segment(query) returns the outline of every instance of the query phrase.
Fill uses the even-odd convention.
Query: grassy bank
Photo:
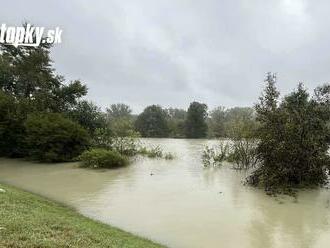
[[[0,189],[4,189],[6,192],[0,192],[0,247],[144,247],[163,247],[152,242],[142,238],[137,237],[131,234],[113,227],[92,220],[83,216],[69,208],[25,191],[20,190],[7,185],[0,184]]]

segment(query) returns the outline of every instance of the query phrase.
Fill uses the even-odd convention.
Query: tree
[[[184,124],[187,112],[185,110],[176,108],[167,108],[169,109],[165,109],[166,115],[167,113],[167,118],[169,130],[169,136],[172,137],[177,138],[181,138],[185,137],[184,126]]]
[[[260,123],[258,130],[259,143],[257,149],[258,155],[262,162],[261,166],[255,171],[249,179],[249,182],[254,185],[262,185],[268,190],[276,190],[282,187],[312,186],[325,183],[327,178],[327,170],[330,164],[330,159],[328,154],[329,142],[327,138],[329,134],[329,129],[327,125],[329,121],[330,111],[330,106],[325,98],[329,97],[329,86],[319,88],[313,98],[310,98],[308,93],[301,83],[296,90],[285,97],[283,101],[279,103],[279,93],[275,86],[276,78],[269,73],[266,80],[267,84],[264,93],[260,98],[260,102],[256,105],[257,119]]]
[[[185,123],[185,129],[186,137],[189,138],[201,138],[206,137],[208,128],[206,123],[207,115],[207,106],[206,104],[202,104],[198,102],[192,102],[189,107],[188,109],[187,116]]]
[[[107,110],[106,108],[107,114],[109,121],[111,121],[115,119],[122,118],[128,118],[128,119],[132,117],[132,112],[131,108],[127,105],[122,103],[117,103],[119,104],[112,104],[109,109],[108,107]]]
[[[83,127],[92,135],[93,135],[96,129],[104,127],[106,124],[105,116],[102,112],[100,108],[93,103],[85,100],[78,102],[74,109],[73,109],[67,114],[70,118],[78,123]]]
[[[81,97],[87,94],[87,87],[77,80],[66,84],[63,77],[56,74],[50,55],[51,44],[42,43],[37,47],[21,46],[15,47],[11,45],[4,44],[0,44],[0,113],[0,154],[7,156],[13,156],[18,157],[26,155],[26,144],[25,140],[26,132],[24,124],[29,114],[44,112],[57,112],[66,113],[74,109]]]
[[[77,99],[87,94],[87,87],[77,80],[66,84],[63,77],[55,73],[50,55],[51,44],[42,43],[37,47],[20,46],[16,47],[5,44],[0,44],[0,89],[7,94],[14,96],[17,100],[24,99],[29,105],[31,112],[36,111],[61,112],[70,109],[77,103]]]
[[[21,111],[21,108],[19,104],[15,99],[15,97],[6,94],[0,90],[0,155],[4,156],[15,157],[19,157],[24,156],[25,152],[25,148],[24,139],[25,132],[23,124],[24,119],[24,115]]]
[[[211,137],[224,137],[226,136],[225,129],[225,124],[226,112],[225,107],[221,106],[210,111],[210,117],[208,120],[209,132]]]
[[[89,136],[86,130],[85,130],[78,124],[68,119],[57,113],[42,113],[40,114],[30,114],[25,122],[26,132],[26,139],[29,152],[29,155],[37,160],[49,162],[55,162],[70,161],[80,155],[89,145]]]
[[[209,133],[209,137],[225,137],[235,139],[241,137],[242,139],[243,132],[245,137],[249,133],[250,136],[254,136],[254,132],[257,126],[257,123],[255,119],[255,112],[253,108],[247,107],[237,107],[226,109],[223,107],[218,107],[210,112],[210,118],[208,119]]]
[[[136,130],[144,137],[168,137],[169,131],[168,125],[166,117],[166,113],[160,106],[156,105],[152,105],[147,107],[146,107],[142,113],[138,116],[136,121],[135,124]]]
[[[225,136],[232,139],[251,138],[255,137],[255,133],[257,126],[258,125],[256,121],[255,112],[253,108],[247,107],[236,107],[229,109],[226,111],[224,127],[225,131]]]
[[[134,129],[134,124],[131,107],[125,104],[119,103],[117,104],[113,104],[106,110],[107,112],[107,123],[112,132],[114,136],[121,137],[137,136],[137,134]]]

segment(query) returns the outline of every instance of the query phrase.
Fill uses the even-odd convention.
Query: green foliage
[[[209,129],[209,137],[223,137],[236,139],[242,137],[256,137],[255,131],[258,124],[255,119],[255,112],[253,108],[245,107],[237,107],[226,109],[223,107],[218,107],[210,112],[210,117],[208,121]]]
[[[4,156],[15,157],[19,157],[24,156],[26,152],[24,139],[25,135],[25,130],[23,124],[25,117],[23,105],[18,102],[13,96],[6,94],[0,90],[0,155]]]
[[[28,151],[39,159],[53,161],[62,161],[67,158],[71,160],[71,154],[76,154],[80,141],[82,148],[87,142],[87,136],[84,130],[79,126],[70,122],[70,125],[64,118],[56,120],[59,127],[65,127],[62,133],[53,126],[50,132],[48,141],[46,138],[46,130],[33,130],[32,126],[28,125],[30,129],[28,134],[24,124],[29,114],[30,118],[27,122],[29,124],[34,113],[61,113],[65,114],[73,110],[77,106],[79,98],[87,94],[87,87],[79,81],[64,83],[64,78],[56,74],[50,56],[50,51],[51,45],[43,43],[37,47],[31,47],[23,46],[15,47],[11,45],[0,44],[0,154],[6,156],[11,156],[20,157],[28,155]],[[42,147],[43,143],[55,143],[56,145]],[[73,128],[72,133],[67,130],[70,126]],[[61,145],[59,138],[65,136]],[[45,123],[38,125],[42,126],[49,122],[44,118]],[[63,148],[68,150],[63,152],[58,152]],[[38,138],[37,134],[39,131],[42,136]],[[59,159],[53,157],[59,153]],[[45,150],[48,154],[40,155]],[[65,120],[62,126],[58,123]],[[81,121],[81,115],[76,121]],[[59,137],[55,141],[56,134]],[[82,137],[74,137],[74,135],[80,136]],[[37,146],[32,148],[32,144]],[[32,125],[37,124],[34,121]],[[51,133],[54,129],[54,135]]]
[[[222,165],[222,162],[226,160],[227,160],[229,153],[229,145],[227,141],[220,140],[218,145],[213,147],[207,146],[204,149],[202,155],[202,160],[204,167],[207,167],[211,165],[213,166],[217,166]]]
[[[198,102],[192,102],[189,107],[187,113],[187,117],[185,123],[185,129],[186,137],[189,138],[201,138],[206,137],[208,128],[207,125],[206,121],[207,117],[207,106],[206,104],[202,104]]]
[[[126,119],[130,119],[132,116],[132,112],[131,108],[127,105],[125,104],[120,103],[116,104],[112,104],[110,107],[106,109],[107,113],[108,120],[111,122],[112,120],[124,118]]]
[[[74,121],[78,123],[89,132],[90,135],[93,135],[95,133],[96,129],[104,127],[106,122],[104,114],[101,111],[101,109],[91,102],[85,101],[86,100],[82,101],[79,101],[74,108],[68,113],[68,117]]]
[[[228,153],[227,160],[230,162],[234,163],[234,168],[239,169],[248,169],[256,166],[259,162],[259,158],[257,152],[257,146],[258,142],[254,139],[243,138],[238,140],[233,140],[231,145],[229,155]]]
[[[106,128],[101,128],[97,129],[94,136],[92,140],[93,144],[93,147],[100,148],[117,151],[118,152],[123,155],[129,156],[133,156],[137,154],[139,150],[139,143],[140,143],[138,138],[139,136],[136,132],[132,131],[132,132],[126,132],[128,131],[129,130],[124,130],[127,135],[132,134],[129,136],[118,136],[108,127],[104,127]]]
[[[261,185],[270,190],[275,190],[281,187],[287,187],[312,186],[326,183],[327,179],[330,160],[328,153],[329,145],[329,129],[328,125],[330,118],[330,110],[329,99],[330,87],[327,85],[316,89],[314,97],[310,98],[306,90],[301,83],[296,90],[287,96],[286,96],[282,102],[278,101],[279,93],[276,89],[275,84],[276,78],[269,73],[266,80],[267,85],[263,95],[261,96],[260,101],[256,106],[257,118],[260,124],[258,131],[259,142],[257,151],[262,163],[249,179],[249,182],[254,185]]]
[[[110,128],[106,126],[107,127],[98,128],[96,129],[92,138],[92,146],[98,148],[111,149],[112,141],[113,134],[111,129]]]
[[[113,119],[110,123],[110,129],[112,130],[113,136],[118,137],[139,137],[140,134],[139,133],[135,131],[134,126],[132,119],[125,117],[118,117],[120,118]]]
[[[215,165],[215,159],[214,161],[215,153],[215,149],[211,147],[207,146],[206,146],[203,151],[202,156],[202,160],[204,167],[207,167],[211,165]]]
[[[4,91],[5,93],[13,96],[20,101],[20,99],[26,99],[29,103],[30,111],[39,111],[37,112],[47,111],[60,112],[65,111],[72,107],[77,103],[77,99],[87,94],[87,87],[79,81],[74,81],[64,85],[64,76],[56,75],[55,73],[50,56],[50,51],[51,45],[46,44],[42,44],[38,47],[29,47],[23,46],[15,47],[10,45],[0,44],[0,70],[1,74],[0,85],[0,90]]]
[[[93,138],[93,142],[94,146],[100,148],[104,148],[116,151],[123,155],[129,156],[133,156],[137,154],[138,150],[139,142],[138,138],[140,137],[139,133],[134,130],[132,119],[122,116],[117,116],[116,118],[112,118],[110,122],[103,128],[97,129]]]
[[[211,165],[216,166],[222,165],[222,161],[227,161],[234,164],[234,169],[247,169],[256,166],[259,162],[256,150],[257,145],[257,141],[253,139],[243,139],[236,140],[219,140],[218,145],[210,147],[211,146],[206,146],[202,154],[202,161],[205,168]]]
[[[148,157],[153,158],[161,158],[163,157],[163,153],[162,149],[158,146],[156,146],[152,148],[146,151],[148,152],[146,153]]]
[[[103,149],[92,149],[87,151],[86,151],[79,156],[79,158],[82,162],[82,167],[97,168],[116,168],[125,166],[129,163],[127,158],[116,151],[109,150]]]
[[[155,105],[151,105],[151,106],[146,107],[142,113],[138,116],[136,121],[135,124],[136,129],[142,136],[143,137],[168,137],[169,133],[169,129],[167,121],[167,116],[165,111],[159,106]]]
[[[175,158],[175,156],[171,153],[170,152],[164,153],[162,148],[160,146],[156,146],[149,148],[143,146],[138,150],[138,154],[149,157],[150,158],[163,158],[167,160],[171,160]]]
[[[165,109],[165,111],[167,115],[167,119],[169,131],[169,137],[178,138],[184,138],[185,136],[185,121],[187,112],[186,111],[182,109],[172,108],[167,108],[169,109]]]
[[[79,124],[75,123],[59,114],[55,113],[42,113],[40,114],[33,114],[29,115],[25,123],[26,133],[26,139],[29,151],[29,155],[34,158],[41,161],[53,162],[70,161],[82,153],[89,145],[89,135]]]
[[[174,155],[168,152],[168,154],[167,152],[164,156],[164,159],[168,160],[172,160],[176,157]]]
[[[225,107],[220,106],[210,111],[208,122],[209,130],[209,136],[218,138],[221,137],[226,137],[225,122],[226,124],[226,111]]]
[[[112,137],[111,140],[111,149],[116,151],[123,155],[129,156],[133,156],[137,154],[139,149],[139,139],[135,136],[128,136],[124,137]]]

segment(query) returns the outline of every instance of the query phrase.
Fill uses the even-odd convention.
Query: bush
[[[259,161],[256,148],[257,148],[257,141],[254,139],[243,139],[239,140],[234,140],[227,158],[228,161],[231,162],[235,163],[235,168],[238,169],[247,169],[253,167],[257,165]]]
[[[149,157],[150,158],[161,158],[163,157],[163,153],[162,149],[158,146],[154,147],[151,147],[153,148],[149,149],[146,147],[141,147],[138,152],[138,154]]]
[[[29,154],[33,158],[41,161],[52,162],[59,162],[70,161],[81,154],[89,145],[89,136],[86,130],[85,130],[78,124],[64,117],[60,114],[54,113],[40,113],[38,114],[33,114],[29,115],[25,123],[26,133],[26,138]]]
[[[168,153],[165,154],[164,157],[165,160],[173,160],[175,158],[174,155],[168,152]]]
[[[232,141],[231,145],[229,145],[228,141],[220,140],[218,145],[212,147],[206,146],[202,154],[202,161],[205,168],[211,165],[215,166],[219,166],[223,161],[227,161],[233,163],[235,169],[247,169],[253,167],[257,165],[259,161],[256,150],[257,146],[257,140],[253,139],[242,138],[242,139]]]
[[[176,157],[170,152],[164,153],[161,147],[160,146],[156,146],[149,149],[147,147],[143,146],[137,151],[137,154],[139,154],[143,156],[146,156],[150,158],[162,158],[168,160],[172,160]]]
[[[227,160],[229,151],[229,146],[227,142],[222,140],[220,140],[218,146],[215,146],[211,147],[207,146],[205,147],[202,155],[202,159],[204,167],[207,167],[211,165],[215,166],[217,165],[221,165],[222,162],[226,160]]]
[[[116,151],[123,155],[128,156],[133,156],[137,154],[138,153],[138,149],[139,141],[136,137],[112,137],[111,140],[111,149]]]
[[[92,149],[88,151],[86,151],[78,157],[82,162],[82,167],[97,168],[116,168],[125,166],[128,164],[128,160],[126,157],[115,151],[108,150],[98,148],[100,149]]]

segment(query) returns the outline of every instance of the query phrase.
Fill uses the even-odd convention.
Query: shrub
[[[82,167],[97,168],[116,168],[125,166],[128,164],[128,160],[126,157],[115,151],[98,148],[97,149],[93,149],[86,151],[78,157],[82,162]]]
[[[163,153],[162,149],[158,146],[154,147],[151,147],[153,148],[149,149],[145,147],[141,147],[138,152],[141,155],[148,156],[146,157],[153,158],[161,158],[163,157]]]
[[[202,160],[204,167],[207,167],[211,165],[211,164],[214,165],[214,159],[213,159],[215,156],[215,149],[211,147],[207,146],[206,146],[203,151],[202,156]]]
[[[257,148],[257,141],[253,139],[243,139],[239,140],[234,140],[227,158],[228,161],[231,162],[235,163],[235,168],[238,169],[247,169],[253,167],[257,165],[259,161],[256,148]]]
[[[163,153],[162,149],[158,146],[151,148],[148,152],[147,156],[151,158],[161,158],[163,157]]]
[[[100,128],[96,129],[93,139],[93,146],[97,148],[102,148],[116,151],[123,155],[128,156],[133,156],[137,154],[139,149],[139,138],[138,140],[139,134],[131,130],[121,130],[120,134],[117,130],[113,130],[108,127],[104,128]],[[119,136],[119,134],[123,136]]]
[[[163,151],[161,147],[160,146],[156,146],[149,149],[147,147],[143,146],[137,151],[137,155],[138,154],[149,157],[150,158],[163,158],[167,160],[171,160],[175,158],[173,154],[169,152],[165,153]]]
[[[33,158],[41,161],[52,162],[59,162],[70,161],[81,154],[89,145],[89,136],[86,130],[85,130],[78,124],[64,117],[60,114],[54,113],[40,113],[38,114],[33,114],[29,115],[25,123],[26,133],[26,138],[29,154]]]
[[[211,147],[207,146],[205,147],[202,156],[202,160],[205,168],[211,165],[216,166],[214,165],[219,165],[224,161],[227,159],[229,151],[229,146],[227,142],[225,141],[219,141],[219,145],[217,146]]]
[[[211,165],[216,166],[221,165],[222,161],[227,161],[235,164],[234,167],[236,169],[247,169],[255,166],[259,162],[256,150],[257,146],[257,141],[254,139],[243,138],[238,140],[233,140],[231,146],[226,140],[220,140],[218,145],[212,147],[206,146],[202,154],[202,161],[205,168]]]
[[[173,160],[174,159],[174,155],[170,153],[166,153],[164,157],[164,159],[169,160]]]
[[[111,140],[111,149],[116,151],[123,155],[128,156],[133,156],[137,154],[138,153],[138,149],[139,141],[136,137],[112,137]]]

